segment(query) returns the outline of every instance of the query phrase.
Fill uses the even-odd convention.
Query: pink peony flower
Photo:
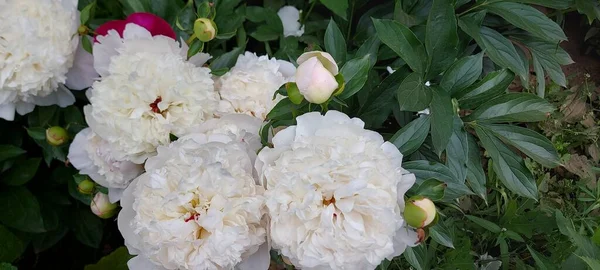
[[[150,13],[140,12],[137,13],[133,13],[124,20],[117,20],[109,21],[99,26],[96,30],[96,36],[102,36],[107,35],[109,30],[116,30],[122,38],[123,36],[123,32],[127,23],[133,23],[138,25],[146,29],[154,36],[161,35],[176,39],[176,34],[173,29],[167,21],[156,15]],[[98,42],[95,37],[93,42]]]

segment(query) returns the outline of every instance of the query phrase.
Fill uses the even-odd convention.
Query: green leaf
[[[488,73],[484,78],[472,86],[457,92],[452,96],[458,99],[461,108],[465,108],[472,109],[477,107],[493,98],[505,93],[509,85],[514,79],[514,74],[510,71],[506,69],[501,70]]]
[[[346,99],[352,96],[362,89],[367,80],[368,75],[370,66],[370,55],[366,55],[360,58],[356,58],[349,61],[341,68],[340,72],[343,76],[345,80],[345,84],[343,92],[338,96],[342,99]]]
[[[19,258],[24,251],[26,247],[26,243],[23,243],[19,237],[18,237],[5,227],[0,224],[0,261],[8,262],[12,262]]]
[[[404,257],[414,269],[418,270],[422,270],[429,269],[427,266],[428,262],[427,257],[427,246],[425,245],[418,245],[414,247],[407,247],[404,253],[403,252]]]
[[[600,270],[600,260],[597,259],[584,256],[577,256],[582,260],[593,270]]]
[[[277,40],[278,39],[280,35],[268,26],[266,25],[260,25],[256,30],[250,34],[250,36],[261,42]]]
[[[11,145],[0,145],[0,162],[19,156],[25,153],[26,153],[26,151],[18,147]]]
[[[193,56],[202,51],[202,50],[204,46],[204,42],[200,41],[199,39],[195,39],[192,43],[187,52],[187,59],[189,59]]]
[[[97,264],[89,265],[85,266],[84,270],[103,270],[107,269],[116,270],[128,270],[127,263],[130,259],[135,256],[130,255],[126,247],[120,247],[108,255],[100,259]]]
[[[547,72],[550,78],[556,83],[566,88],[566,80],[564,72],[562,70],[561,65],[568,65],[574,63],[573,61],[567,52],[559,46],[554,43],[548,42],[541,39],[528,36],[517,36],[515,39],[528,47],[534,61],[534,68],[541,70],[539,66],[543,67]],[[536,71],[538,78],[544,78],[544,73]],[[536,68],[536,64],[540,65]]]
[[[402,164],[404,168],[415,175],[419,184],[426,180],[433,178],[443,182],[448,185],[445,191],[444,201],[450,201],[465,195],[473,194],[465,185],[456,179],[448,167],[440,163],[423,160],[419,160],[415,161],[410,161]]]
[[[399,104],[400,110],[407,111],[411,111],[415,112],[423,110],[429,105],[432,99],[432,90],[428,87],[426,87],[422,79],[420,74],[416,73],[411,73],[403,80],[398,89],[396,94],[396,98]]]
[[[340,65],[345,62],[346,56],[346,42],[342,33],[337,25],[333,19],[331,19],[326,30],[324,39],[325,47],[326,51],[331,54],[334,59],[338,65]]]
[[[381,43],[379,39],[376,35],[373,35],[362,44],[357,51],[354,57],[359,58],[364,56],[369,55],[370,69],[375,65],[377,61],[377,57]]]
[[[493,123],[510,122],[535,122],[544,120],[549,116],[547,115],[555,110],[554,106],[547,101],[529,93],[509,93],[493,99],[483,104],[469,115],[463,119],[465,122],[473,121]]]
[[[237,61],[238,57],[241,53],[243,53],[244,48],[238,47],[235,48],[229,52],[225,53],[218,57],[210,63],[210,69],[212,70],[216,70],[224,68],[230,68],[234,66]]]
[[[145,0],[118,0],[123,4],[124,10],[124,11],[127,15],[131,13],[138,12],[150,12],[150,8],[149,3]]]
[[[242,26],[245,19],[245,6],[242,6],[236,9],[234,9],[240,2],[240,0],[235,0],[231,1],[219,1],[216,7],[216,13],[217,15],[214,20],[216,25],[217,25],[218,31],[216,38],[224,40],[230,39],[236,35],[238,29]],[[281,25],[281,22],[278,23]]]
[[[557,24],[541,12],[530,6],[517,3],[507,2],[496,2],[486,5],[486,10],[500,16],[512,24],[536,36],[548,41],[556,42],[567,40],[567,38],[559,25]]]
[[[31,158],[33,159],[21,160],[16,162],[15,164],[6,174],[2,175],[1,179],[4,184],[12,186],[17,186],[22,185],[26,183],[32,179],[35,175],[40,164],[42,158]]]
[[[468,142],[467,177],[466,179],[470,186],[472,190],[486,201],[487,201],[486,192],[486,175],[483,169],[481,159],[482,154],[476,140],[474,136],[470,134],[467,134]]]
[[[26,232],[45,232],[42,216],[40,211],[40,207],[37,200],[26,187],[9,187],[0,191],[0,222],[7,226]]]
[[[525,69],[525,65],[516,50],[513,44],[505,37],[496,31],[490,28],[480,26],[481,22],[480,20],[485,16],[485,11],[464,16],[459,21],[459,25],[463,31],[475,39],[478,45],[485,51],[492,61],[502,67],[507,68],[519,75],[523,81],[528,81],[528,70]]]
[[[541,270],[550,270],[557,269],[553,263],[547,258],[533,249],[528,245],[527,244],[527,249],[528,249],[532,257],[536,263],[537,268]]]
[[[0,270],[18,270],[17,267],[14,266],[8,263],[2,262],[0,262]]]
[[[510,190],[519,195],[537,200],[537,186],[532,174],[526,166],[522,158],[513,152],[489,131],[479,126],[475,126],[475,130],[483,145],[491,157],[494,171],[503,184]]]
[[[538,5],[560,10],[562,9],[566,9],[568,8],[573,4],[574,0],[516,0],[515,2]]]
[[[549,168],[554,168],[560,164],[558,154],[551,141],[544,136],[530,129],[517,126],[507,125],[499,125],[483,125],[491,131],[503,141],[515,147],[537,162]]]
[[[175,20],[175,24],[177,28],[183,31],[193,31],[193,25],[197,17],[195,12],[194,11],[194,6],[193,1],[189,1],[178,13]],[[201,18],[206,16],[199,16]],[[204,3],[208,4],[207,2]]]
[[[280,100],[267,115],[266,118],[267,120],[276,119],[282,116],[293,113],[292,112],[293,106],[293,104],[289,98],[285,98],[281,100]]]
[[[92,1],[91,3],[86,6],[81,10],[80,17],[80,21],[81,25],[87,25],[88,21],[95,16],[94,15],[94,14],[96,6],[96,1]]]
[[[464,57],[455,62],[444,74],[439,85],[454,96],[454,94],[470,86],[478,79],[482,72],[483,66],[483,53],[478,53],[480,54]]]
[[[437,87],[432,87],[433,91],[433,95],[430,108],[431,114],[431,132],[433,147],[439,157],[448,145],[453,129],[453,116],[456,114],[453,111],[453,106],[448,92],[441,88]]]
[[[431,119],[429,115],[424,115],[412,121],[397,132],[394,135],[389,141],[395,145],[400,151],[404,156],[408,156],[414,152],[422,145],[426,138],[429,132],[430,127]]]
[[[592,24],[594,20],[600,20],[600,5],[597,1],[581,0],[575,0],[576,6],[579,13],[584,14],[587,16],[589,24],[591,25]],[[556,1],[560,1],[558,0],[553,0]]]
[[[404,60],[411,68],[414,71],[421,74],[425,73],[427,55],[423,45],[412,31],[398,22],[390,20],[383,20],[373,19],[373,22],[380,40],[390,48]]]
[[[535,74],[536,72],[536,77],[541,79],[537,79],[537,94],[540,98],[544,98],[545,97],[546,85],[545,75],[543,67],[540,62],[537,56],[536,55],[532,55],[532,61]]]
[[[347,19],[346,15],[349,4],[348,5],[348,0],[319,0],[322,4],[334,13],[339,16],[345,20]]]
[[[468,147],[467,137],[467,133],[464,128],[462,120],[455,114],[453,118],[453,122],[452,133],[449,142],[446,148],[446,164],[454,174],[459,181],[464,182],[467,176]]]
[[[77,133],[86,127],[87,127],[87,125],[81,112],[76,106],[70,106],[66,108],[65,108],[63,113],[65,122],[69,128],[67,129],[71,132],[76,134]]]
[[[72,229],[75,236],[82,244],[89,246],[93,248],[98,248],[102,239],[103,232],[103,228],[101,220],[96,216],[87,208],[82,208],[74,211],[72,219]]]
[[[430,10],[426,27],[426,31],[425,44],[428,56],[428,65],[427,78],[433,78],[446,69],[454,62],[457,51],[458,40],[457,23],[454,7],[451,0],[434,0]]]
[[[444,193],[447,186],[446,184],[442,182],[432,178],[433,179],[428,179],[424,181],[421,185],[419,185],[415,192],[415,195],[420,195],[428,198],[432,200],[433,201],[437,201],[441,200],[444,196]]]
[[[476,224],[493,233],[499,233],[502,231],[501,227],[496,224],[492,222],[475,216],[467,215],[466,216],[467,218]]]
[[[392,111],[393,106],[397,103],[394,97],[397,91],[398,87],[408,74],[407,68],[398,70],[384,79],[379,85],[369,92],[369,94],[366,100],[362,105],[358,113],[359,118],[363,119],[366,127],[379,127],[388,117]]]
[[[454,249],[453,241],[452,236],[449,230],[443,223],[439,222],[437,224],[432,227],[431,227],[429,232],[432,239],[438,243],[444,246]]]
[[[46,140],[46,129],[45,129],[41,127],[32,127],[26,129],[29,136],[35,140],[38,140],[42,141]]]
[[[57,243],[66,235],[68,231],[68,227],[60,227],[56,230],[55,230],[39,234],[36,234],[33,238],[32,243],[35,253],[40,253],[48,249],[53,246]]]

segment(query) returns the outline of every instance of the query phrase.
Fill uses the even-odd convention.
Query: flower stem
[[[307,13],[301,18],[300,22],[303,26],[305,22],[308,18],[315,5],[317,1],[315,0],[311,5]]]

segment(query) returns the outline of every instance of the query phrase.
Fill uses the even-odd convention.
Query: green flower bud
[[[78,34],[81,36],[87,35],[89,31],[88,27],[84,25],[80,25],[78,28]]]
[[[111,218],[113,216],[117,213],[117,203],[110,203],[108,195],[101,192],[98,192],[94,197],[90,205],[92,212],[99,217],[105,219]]]
[[[65,143],[68,139],[69,138],[67,132],[64,128],[58,126],[54,126],[49,128],[46,130],[46,139],[49,144],[55,146],[59,146]]]
[[[195,21],[194,26],[194,34],[199,40],[203,42],[207,42],[210,41],[216,37],[217,33],[217,28],[215,23],[211,20],[207,18],[200,18]]]
[[[408,225],[409,225],[415,228],[423,228],[431,225],[436,218],[437,214],[435,206],[433,202],[429,199],[422,196],[414,196],[407,201],[404,211],[404,217]]]
[[[304,99],[304,98],[300,92],[296,84],[292,82],[290,82],[285,85],[287,93],[289,98],[292,103],[296,104],[300,104]]]
[[[95,184],[93,181],[86,179],[85,179],[78,184],[77,188],[80,193],[83,194],[87,195],[88,194],[92,194],[95,188]]]

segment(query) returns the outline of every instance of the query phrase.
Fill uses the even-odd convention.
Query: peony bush
[[[503,1],[435,0],[389,1],[338,0],[301,1],[179,0],[0,0],[0,165],[0,265],[2,269],[55,267],[85,269],[216,269],[264,270],[271,269],[491,269],[539,266],[550,260],[537,250],[544,246],[533,238],[546,231],[526,225],[540,221],[515,208],[521,204],[555,220],[548,231],[579,239],[573,225],[560,211],[539,205],[541,183],[533,176],[531,164],[552,168],[562,164],[551,140],[524,125],[546,120],[556,108],[544,99],[547,73],[551,83],[566,87],[566,78],[560,67],[573,61],[559,45],[567,37],[554,20],[535,8],[568,9],[556,1]],[[585,246],[552,259],[594,265],[600,248]],[[496,211],[504,215],[486,220],[480,216]],[[515,81],[523,85],[519,92],[507,90]],[[525,251],[534,261],[522,258]]]

